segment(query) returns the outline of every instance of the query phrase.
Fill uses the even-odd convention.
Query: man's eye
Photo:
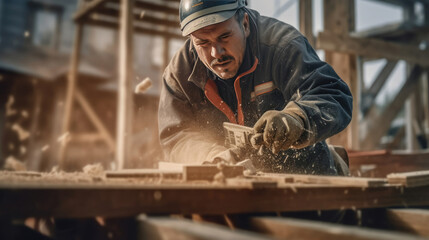
[[[201,42],[196,44],[199,46],[202,47],[207,47],[208,46],[208,42]]]
[[[226,39],[231,35],[223,35],[225,36],[221,36],[221,39]]]

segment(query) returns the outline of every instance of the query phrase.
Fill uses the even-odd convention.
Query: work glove
[[[299,140],[305,129],[304,124],[304,120],[297,114],[295,112],[285,109],[282,111],[272,110],[265,112],[255,124],[254,127],[255,135],[251,139],[251,143],[254,148],[259,149],[262,147],[266,147],[274,154],[278,154],[279,151],[286,150],[297,145]]]

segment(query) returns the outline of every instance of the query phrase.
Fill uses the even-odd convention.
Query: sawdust
[[[12,126],[12,131],[13,129],[16,133],[17,132],[19,140],[22,141],[28,139],[30,135],[30,133],[21,127],[19,124],[15,123]]]
[[[12,108],[12,107],[15,101],[14,97],[13,95],[9,95],[8,102],[7,100],[6,107],[6,116],[11,116],[16,114],[17,112],[18,111]]]
[[[138,94],[140,93],[141,94],[147,91],[152,85],[152,81],[151,79],[147,77],[138,84],[135,89],[135,93]]]
[[[20,161],[14,157],[13,156],[9,156],[6,160],[4,165],[4,169],[6,170],[13,171],[26,171],[26,167],[25,164]]]
[[[99,163],[95,164],[89,164],[83,167],[83,172],[87,174],[92,177],[94,181],[100,181],[105,179],[106,177],[106,175],[103,166]]]
[[[69,132],[65,132],[65,133],[58,137],[57,140],[61,145],[65,145],[68,140],[69,142],[69,137],[70,139],[69,134],[70,136]]]
[[[49,149],[49,145],[44,145],[41,149],[42,152],[44,152]]]

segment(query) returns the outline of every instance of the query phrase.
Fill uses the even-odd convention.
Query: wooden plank
[[[401,184],[405,186],[410,187],[424,186],[429,185],[429,171],[414,171],[416,172],[395,173],[394,173],[387,175],[387,178],[390,184]]]
[[[214,165],[184,165],[183,168],[183,176],[184,180],[189,181],[200,180],[204,180],[213,181],[215,176],[221,172],[225,178],[231,178],[239,176],[243,176],[244,166],[222,166],[221,169]]]
[[[69,129],[74,97],[76,86],[78,71],[80,60],[80,56],[82,43],[83,29],[83,24],[77,24],[75,29],[74,38],[74,46],[73,51],[71,57],[69,74],[68,75],[67,82],[66,97],[64,105],[64,113],[62,126],[61,131],[61,137],[68,133]],[[67,142],[63,141],[59,147],[59,155],[58,157],[59,161],[59,166],[63,167],[65,156]]]
[[[118,77],[119,75],[118,84],[118,102],[117,115],[116,144],[117,142],[116,157],[117,168],[122,170],[129,155],[131,142],[130,137],[132,134],[132,125],[134,105],[132,96],[134,96],[132,92],[134,75],[133,46],[133,19],[132,15],[135,0],[121,0],[121,14],[120,19],[119,40]]]
[[[367,178],[353,177],[331,176],[312,175],[296,174],[280,174],[264,173],[257,176],[266,177],[276,177],[283,178],[287,181],[290,181],[290,178],[293,178],[293,183],[302,183],[321,184],[325,184],[342,186],[343,185],[347,186],[366,187],[377,187],[385,185],[387,182],[387,180],[383,178]]]
[[[347,226],[336,224],[305,220],[284,218],[276,217],[253,217],[250,221],[251,229],[260,233],[269,234],[282,239],[307,239],[324,240],[328,239],[333,240],[337,239],[340,240],[346,239],[351,240],[374,240],[376,239],[383,240],[419,239],[423,239],[414,235],[399,233],[394,233],[386,231]]]
[[[71,183],[51,182],[42,183],[33,180],[25,182],[14,181],[0,182],[0,217],[24,218],[29,217],[48,217],[69,218],[103,216],[108,217],[134,216],[141,213],[154,214],[222,214],[297,211],[370,208],[404,206],[429,206],[429,186],[406,188],[395,186],[386,186],[374,188],[339,186],[324,187],[319,185],[315,186],[308,185],[296,186],[292,189],[288,186],[275,188],[252,189],[245,187],[229,187],[224,185],[187,183],[177,184],[157,184],[124,182],[120,184],[101,182],[75,182]]]
[[[145,10],[156,11],[158,11],[164,13],[171,14],[177,16],[179,15],[179,9],[174,7],[167,6],[164,4],[160,4],[153,2],[144,1],[136,0],[135,3],[135,7],[138,8]]]
[[[165,162],[162,161],[158,162],[158,168],[159,170],[174,171],[178,171],[182,172],[183,170],[183,168],[186,164],[171,162]]]
[[[226,227],[219,225],[210,223],[192,222],[191,220],[162,217],[139,217],[138,220],[141,234],[140,238],[144,239],[162,240],[171,239],[205,240],[226,239],[248,240],[265,239],[273,239],[268,236],[242,230],[232,230]]]
[[[9,173],[17,176],[34,177],[39,177],[43,175],[39,172],[31,171],[10,171],[12,172],[7,172]]]
[[[417,87],[419,78],[422,73],[422,69],[418,66],[414,66],[413,70],[411,72],[402,88],[399,92],[395,97],[395,98],[377,119],[368,119],[368,134],[364,138],[361,145],[362,149],[371,149],[375,147],[381,138],[387,131],[390,127],[390,124],[402,108],[404,103],[407,98]]]
[[[423,170],[429,170],[429,151],[412,153],[396,152],[382,150],[380,151],[373,151],[358,153],[349,153],[350,167],[350,171],[353,176],[378,177],[385,178],[388,174],[392,173],[407,172]]]
[[[255,189],[260,188],[258,189],[265,188],[275,188],[278,186],[278,182],[275,180],[255,179],[235,178],[229,178],[231,179],[226,179],[226,184],[229,186],[243,186],[249,188]]]
[[[324,22],[324,29],[329,29],[334,34],[344,36],[355,29],[355,21],[354,0],[323,0]],[[329,51],[333,49],[325,49],[325,59],[334,69],[343,81],[344,80],[348,85],[353,95],[354,99],[358,99],[360,91],[359,90],[359,83],[357,77],[357,65],[356,56],[336,51]],[[359,139],[358,122],[360,112],[359,111],[358,101],[353,101],[353,117],[349,126],[339,133],[329,138],[328,142],[333,145],[341,145],[348,149],[356,148],[357,150],[359,144],[357,140]]]
[[[421,50],[418,46],[412,45],[402,44],[376,39],[366,39],[332,34],[327,32],[320,32],[317,39],[317,48],[332,51],[358,55],[360,56],[376,58],[386,58],[390,60],[404,60],[411,63],[418,64],[424,67],[429,67],[429,58],[426,57],[429,55],[429,50]]]
[[[183,40],[184,38],[183,36],[178,33],[171,32],[145,28],[140,26],[134,26],[134,31],[137,33],[151,35],[160,36]],[[116,22],[109,21],[98,19],[99,20],[89,19],[85,21],[85,24],[113,29],[117,29],[118,27],[118,23]]]
[[[183,175],[181,171],[162,171],[155,169],[122,169],[124,170],[112,171],[106,171],[106,177],[109,178],[161,178],[178,179],[182,179]]]
[[[422,236],[429,237],[429,230],[428,226],[429,218],[429,210],[425,209],[388,209],[386,212],[386,220],[389,226],[392,226],[395,230],[399,230],[404,231]]]
[[[155,25],[171,27],[175,28],[179,28],[181,24],[177,21],[170,20],[168,19],[151,16],[146,14],[142,16],[138,13],[134,13],[134,20],[137,21],[145,22],[150,23]],[[115,8],[107,7],[103,7],[105,8],[100,8],[95,11],[97,14],[110,16],[111,17],[116,17],[116,19],[119,15],[119,9]]]
[[[299,16],[300,30],[307,39],[309,41],[310,45],[314,47],[315,45],[315,38],[313,32],[313,9],[312,0],[300,0],[299,3]]]
[[[111,152],[115,152],[115,145],[116,145],[115,141],[112,136],[96,113],[94,109],[93,109],[88,101],[82,93],[78,88],[76,88],[75,93],[75,97],[77,101],[80,105],[88,117],[91,122],[95,127],[109,147],[111,151]]]
[[[85,3],[76,13],[73,18],[75,22],[83,20],[85,17],[89,16],[89,14],[93,13],[96,9],[100,7],[104,4],[108,2],[110,2],[113,0],[93,0],[93,1]]]

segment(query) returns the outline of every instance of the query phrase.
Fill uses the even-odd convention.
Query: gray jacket
[[[247,42],[253,53],[251,66],[239,80],[240,94],[237,98],[240,106],[237,115],[233,114],[219,96],[213,80],[209,79],[207,69],[199,59],[189,38],[173,58],[164,72],[163,83],[159,107],[159,126],[160,140],[169,161],[188,163],[200,163],[211,158],[220,151],[225,150],[222,123],[226,121],[237,123],[252,127],[262,114],[269,110],[280,110],[287,109],[294,112],[304,120],[306,131],[302,136],[296,149],[290,149],[281,153],[266,164],[265,171],[333,175],[337,174],[331,154],[326,144],[325,139],[343,130],[351,120],[352,106],[352,97],[348,87],[327,63],[321,61],[306,39],[293,27],[276,19],[260,16],[258,12],[246,8],[250,18],[251,32]]]

